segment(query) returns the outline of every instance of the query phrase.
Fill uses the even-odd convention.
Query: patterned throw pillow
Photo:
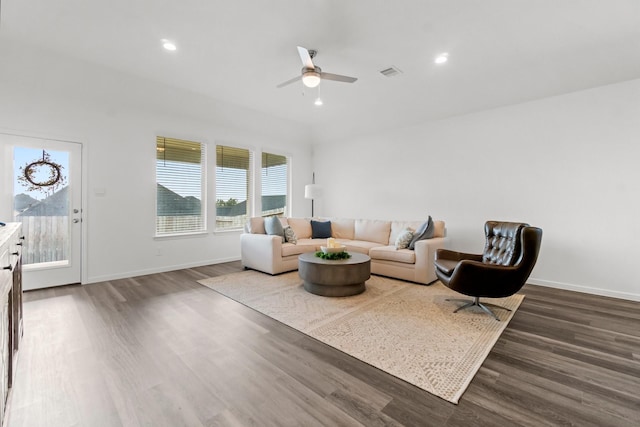
[[[293,244],[297,244],[297,237],[292,227],[287,225],[284,229],[284,235],[286,242],[292,243]]]
[[[405,228],[398,236],[395,243],[395,246],[397,250],[401,249],[405,249],[408,248],[411,241],[413,237],[413,230],[410,228]]]

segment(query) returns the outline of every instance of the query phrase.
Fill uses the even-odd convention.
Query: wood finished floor
[[[524,289],[525,300],[458,404],[454,405],[346,355],[194,282],[199,279],[243,270],[236,262],[81,286],[71,286],[24,293],[25,334],[6,425],[13,427],[100,426],[467,426],[499,425],[504,426],[611,426],[640,425],[640,303],[527,285]]]

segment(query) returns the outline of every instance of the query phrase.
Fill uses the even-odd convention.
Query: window
[[[229,230],[242,228],[246,222],[251,211],[249,204],[251,199],[252,155],[249,150],[228,146],[216,145],[216,230]]]
[[[156,235],[165,235],[205,231],[204,210],[205,203],[204,192],[204,183],[205,147],[200,143],[158,136],[156,143],[157,210],[156,221]]]
[[[262,155],[261,180],[262,183],[261,192],[262,216],[277,215],[286,215],[287,209],[287,201],[288,161],[287,157],[279,155],[263,152]]]

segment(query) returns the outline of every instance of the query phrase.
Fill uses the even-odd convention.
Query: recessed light
[[[434,61],[437,64],[442,64],[447,62],[448,60],[448,53],[442,53],[437,56],[436,57]]]
[[[167,39],[162,39],[163,46],[166,50],[173,51],[177,50],[177,46],[171,41]]]

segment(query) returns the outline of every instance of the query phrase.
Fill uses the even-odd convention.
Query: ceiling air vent
[[[380,73],[386,77],[393,77],[403,72],[395,66],[391,66],[391,67],[381,70]]]

